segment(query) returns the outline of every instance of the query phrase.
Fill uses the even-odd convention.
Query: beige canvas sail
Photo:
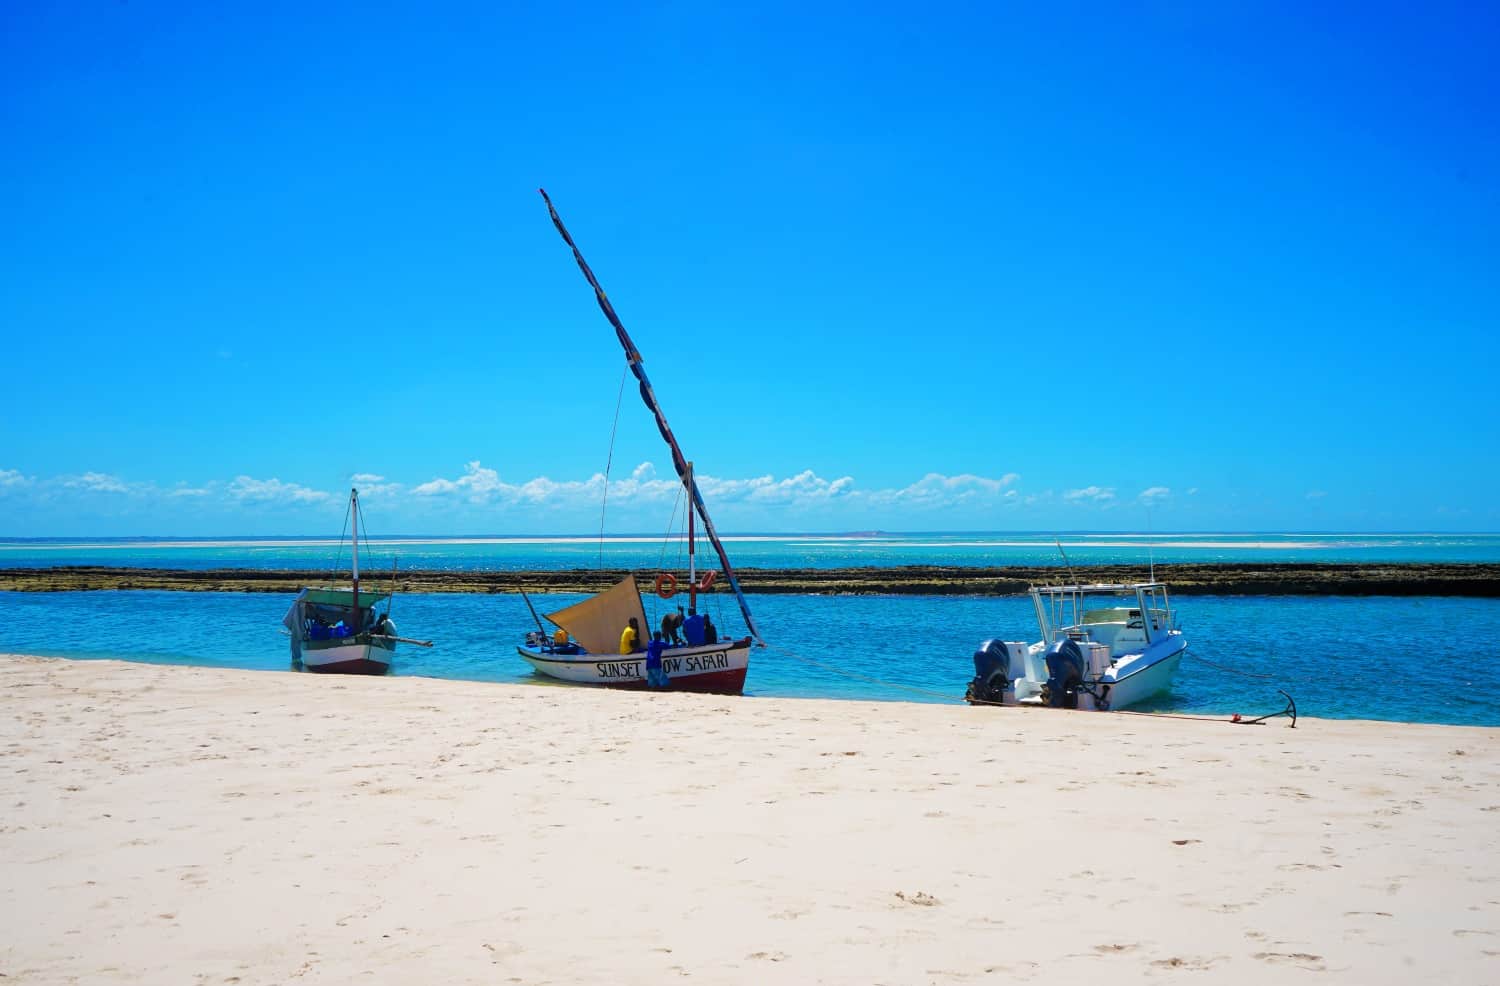
[[[590,653],[603,654],[617,653],[621,634],[631,617],[637,618],[640,631],[639,645],[643,647],[650,636],[641,602],[640,594],[633,575],[629,575],[617,585],[582,602],[553,613],[545,614],[547,619],[562,627]]]

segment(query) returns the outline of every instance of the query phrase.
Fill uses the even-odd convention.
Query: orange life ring
[[[710,570],[703,575],[697,588],[698,592],[709,592],[717,576],[717,570]]]
[[[658,575],[655,581],[655,590],[658,596],[663,599],[670,599],[676,594],[677,578],[671,573],[663,572]]]

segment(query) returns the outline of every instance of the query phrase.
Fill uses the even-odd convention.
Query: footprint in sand
[[[908,895],[902,891],[898,891],[894,893],[897,898],[907,903],[918,906],[930,907],[938,905],[941,902],[936,898],[924,892],[918,892],[912,895]]]
[[[1162,960],[1154,960],[1150,964],[1153,968],[1166,969],[1205,970],[1210,968],[1224,957],[1173,957]]]
[[[1326,967],[1322,956],[1305,953],[1285,953],[1261,952],[1254,955],[1256,959],[1272,964],[1288,964],[1312,971],[1324,971]]]

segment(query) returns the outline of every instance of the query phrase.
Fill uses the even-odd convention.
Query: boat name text
[[[662,662],[664,671],[669,675],[677,673],[719,670],[725,670],[729,668],[728,652],[718,651],[710,653],[693,655],[682,657],[664,657]],[[639,660],[600,663],[596,665],[597,673],[600,678],[639,678],[644,677],[643,661]]]

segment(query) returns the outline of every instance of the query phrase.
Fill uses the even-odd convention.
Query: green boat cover
[[[300,601],[320,605],[350,607],[353,603],[353,590],[346,589],[308,588],[303,590]],[[362,609],[377,606],[390,598],[390,593],[361,592],[359,601]]]

